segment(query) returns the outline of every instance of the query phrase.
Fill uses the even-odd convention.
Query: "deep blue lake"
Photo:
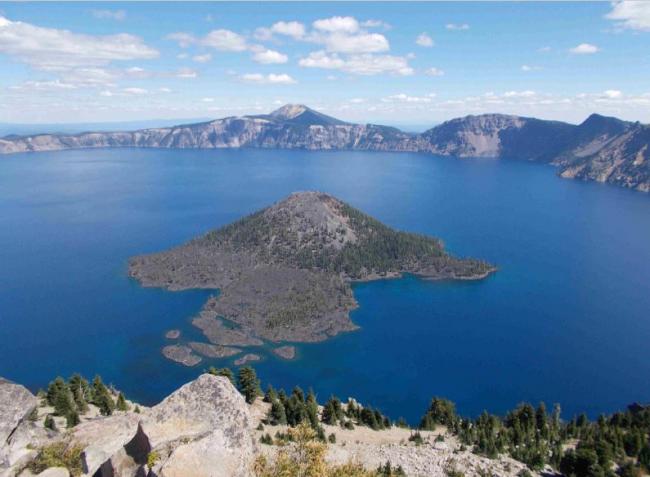
[[[522,401],[561,403],[565,417],[584,411],[592,416],[620,409],[634,401],[650,402],[650,195],[609,186],[558,179],[552,167],[514,161],[460,160],[415,154],[241,150],[208,151],[123,149],[21,154],[0,157],[0,375],[37,389],[56,376],[80,372],[92,377],[96,372],[140,402],[152,404],[211,365],[232,365],[232,360],[206,360],[195,368],[186,368],[164,359],[160,353],[166,329],[179,326],[186,335],[199,336],[188,322],[211,292],[207,291],[170,292],[142,288],[126,276],[129,256],[165,249],[268,205],[294,191],[315,189],[330,193],[396,228],[439,236],[456,255],[480,257],[498,265],[498,273],[480,282],[426,282],[413,277],[354,285],[360,306],[351,317],[362,329],[323,343],[299,346],[299,360],[288,362],[269,355],[255,367],[265,384],[271,382],[277,387],[312,386],[322,401],[333,393],[344,399],[351,395],[395,417],[403,416],[415,423],[434,394],[454,400],[463,414],[476,415],[484,409],[500,414]]]

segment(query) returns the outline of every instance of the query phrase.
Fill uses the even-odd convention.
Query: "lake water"
[[[480,282],[427,282],[413,277],[355,285],[354,290],[360,306],[351,317],[362,329],[322,343],[299,346],[299,360],[288,362],[268,355],[255,367],[265,383],[272,382],[276,387],[313,386],[322,401],[334,393],[344,399],[351,395],[395,417],[403,416],[415,423],[434,394],[454,399],[462,413],[474,415],[485,409],[499,414],[521,401],[561,403],[566,417],[584,411],[592,415],[617,410],[634,401],[650,401],[650,196],[611,186],[558,179],[550,167],[514,161],[458,160],[414,154],[243,150],[212,151],[123,149],[21,154],[0,157],[0,375],[37,389],[59,374],[66,376],[78,371],[92,377],[97,372],[138,401],[152,404],[211,364],[232,366],[232,360],[205,361],[196,368],[185,368],[161,357],[165,330],[178,326],[187,335],[200,337],[188,322],[211,292],[205,291],[170,292],[142,288],[127,277],[126,261],[130,256],[165,249],[277,201],[295,190],[327,191],[396,228],[439,236],[456,255],[480,257],[498,265],[498,273]]]

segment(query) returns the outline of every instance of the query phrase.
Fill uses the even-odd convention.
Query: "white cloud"
[[[58,80],[36,81],[30,80],[23,83],[19,85],[10,86],[9,89],[16,91],[51,91],[70,90],[77,89],[76,85],[69,83],[63,82],[57,79]]]
[[[0,52],[11,56],[36,68],[51,70],[59,70],[77,66],[94,66],[105,65],[113,61],[121,61],[151,59],[159,56],[159,52],[145,44],[141,38],[128,34],[119,34],[103,36],[97,36],[82,34],[77,34],[70,31],[51,28],[45,28],[22,22],[8,20],[0,15]]]
[[[504,93],[503,96],[507,98],[530,98],[536,96],[536,92],[529,90],[525,90],[523,91],[509,91]]]
[[[312,52],[306,57],[299,60],[299,65],[305,67],[312,68],[335,69],[341,69],[345,65],[345,61],[337,55],[329,55],[324,51],[318,51]]]
[[[92,10],[92,14],[95,18],[102,19],[108,19],[120,21],[126,19],[126,12],[123,10],[117,10],[99,9],[97,10]]]
[[[423,47],[432,47],[434,46],[434,42],[433,40],[428,34],[423,32],[419,35],[418,36],[416,40],[416,44]]]
[[[386,29],[386,30],[391,28],[391,25],[387,23],[380,20],[374,19],[370,19],[359,23],[361,24],[359,25],[364,28],[378,28],[380,27]]]
[[[526,64],[521,66],[521,70],[525,72],[527,72],[538,71],[542,69],[540,66],[530,65],[526,65]]]
[[[617,99],[622,97],[623,93],[619,90],[607,90],[603,92],[603,96],[604,96],[609,99]]]
[[[192,56],[192,60],[199,63],[206,63],[212,60],[212,55],[208,53],[206,54]]]
[[[453,23],[449,23],[444,26],[448,30],[456,31],[469,30],[470,26],[466,23],[458,24]]]
[[[284,54],[274,50],[266,49],[263,47],[261,47],[255,51],[252,57],[254,61],[263,64],[283,64],[288,62],[288,56]]]
[[[426,75],[431,76],[437,77],[438,76],[442,76],[445,74],[444,71],[435,67],[430,67],[432,68],[428,68],[425,72]]]
[[[549,46],[545,46],[538,48],[538,50],[537,51],[541,53],[546,53],[551,51],[553,49]]]
[[[593,54],[598,52],[599,48],[595,45],[587,43],[582,43],[571,49],[569,51],[574,54]]]
[[[236,52],[248,50],[248,46],[244,37],[238,33],[225,29],[217,29],[210,31],[205,37],[198,38],[189,33],[183,32],[177,32],[167,35],[167,39],[172,40],[177,42],[181,48],[186,48],[193,44],[197,44],[213,48],[220,51],[227,51]]]
[[[240,75],[240,79],[245,82],[251,83],[262,84],[281,84],[286,85],[290,84],[294,84],[297,82],[292,77],[287,74],[272,74],[265,75],[258,73],[252,73],[248,74]]]
[[[350,103],[355,104],[360,104],[365,102],[366,100],[363,98],[353,98],[349,100]]]
[[[307,57],[299,59],[299,65],[305,67],[331,69],[338,69],[349,73],[361,75],[374,75],[382,73],[390,73],[405,76],[412,75],[415,71],[409,66],[407,58],[389,55],[374,55],[370,54],[350,55],[344,58],[336,54],[329,54],[323,51],[311,52]]]
[[[184,59],[188,58],[189,55],[186,53],[181,53],[176,56],[178,60],[179,59]]]
[[[330,33],[341,32],[349,34],[356,33],[359,29],[359,22],[353,17],[348,16],[344,17],[338,16],[317,20],[312,23],[313,27],[317,30]]]
[[[173,91],[169,88],[165,87],[160,87],[158,90],[159,92],[164,93],[170,93]]]
[[[650,31],[650,2],[644,1],[639,1],[626,0],[622,1],[617,1],[612,3],[612,10],[604,17],[616,21],[618,26],[622,28],[646,31]]]
[[[148,93],[148,90],[142,88],[136,87],[129,87],[121,89],[123,92],[130,95],[144,95]]]
[[[433,93],[423,96],[413,96],[402,93],[396,94],[381,99],[382,102],[390,102],[413,103],[432,103],[436,95]]]
[[[247,49],[246,41],[244,37],[230,30],[222,29],[218,29],[210,32],[199,42],[204,45],[222,51],[230,51],[234,52],[243,51]]]
[[[272,25],[270,32],[291,37],[295,39],[302,38],[306,32],[305,27],[302,23],[295,21],[291,21],[287,22],[283,21],[279,21]]]
[[[327,50],[331,52],[346,53],[354,54],[355,53],[372,53],[381,52],[389,50],[389,44],[385,36],[377,33],[363,33],[352,35],[338,32],[325,36],[322,40]]]
[[[386,55],[375,55],[366,54],[362,55],[355,55],[348,58],[343,70],[351,73],[363,75],[372,75],[382,73],[390,73],[402,76],[407,76],[411,75],[415,72],[409,65],[407,59],[398,56]]]
[[[175,76],[179,78],[186,79],[192,79],[197,77],[198,73],[194,70],[193,69],[184,67],[176,71]]]
[[[177,32],[167,35],[165,38],[169,40],[176,41],[181,48],[186,48],[197,41],[195,37],[189,33],[181,32]]]
[[[211,103],[215,101],[215,98],[209,97],[205,97],[201,99],[202,102]]]

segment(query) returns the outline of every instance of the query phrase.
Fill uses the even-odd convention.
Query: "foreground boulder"
[[[22,442],[31,434],[28,416],[37,407],[38,399],[29,391],[25,387],[0,378],[0,475],[23,457],[31,452],[27,448],[28,442]]]
[[[141,414],[130,412],[83,423],[75,428],[73,439],[84,446],[82,457],[85,475],[100,477],[131,477],[147,475],[161,477],[246,477],[250,476],[254,455],[254,444],[248,408],[243,398],[227,378],[206,374],[183,386],[153,408],[143,410]]]

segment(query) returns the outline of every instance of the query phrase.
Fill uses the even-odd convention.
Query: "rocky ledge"
[[[227,378],[205,374],[178,389],[159,404],[151,408],[137,407],[138,411],[120,411],[106,417],[99,416],[83,422],[67,432],[56,432],[45,429],[42,423],[27,418],[38,405],[37,398],[23,387],[6,381],[0,381],[0,476],[33,475],[25,468],[40,450],[61,442],[67,449],[80,449],[80,475],[99,477],[131,477],[142,476],[177,477],[250,477],[256,448],[253,438],[251,418],[247,404]],[[52,477],[69,475],[68,469],[52,468],[38,475]]]
[[[128,272],[145,286],[163,287],[172,290],[199,288],[220,289],[220,295],[209,299],[193,322],[213,345],[242,347],[262,345],[264,341],[317,342],[357,328],[348,313],[357,306],[350,282],[391,278],[410,273],[429,279],[475,280],[483,278],[495,271],[495,267],[481,260],[456,258],[447,253],[439,239],[394,230],[330,195],[317,192],[299,192],[265,209],[168,251],[131,258]],[[193,361],[184,347],[168,348],[165,355],[186,364]],[[289,356],[289,349],[279,352]]]

